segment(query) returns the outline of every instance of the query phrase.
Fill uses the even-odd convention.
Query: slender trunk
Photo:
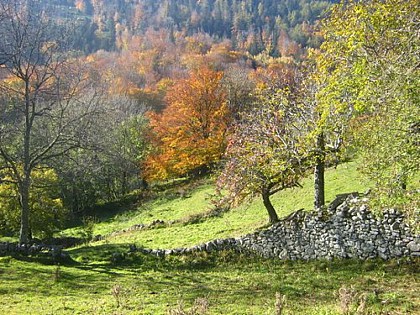
[[[316,145],[318,153],[316,159],[316,163],[314,171],[314,205],[315,209],[319,209],[325,205],[325,181],[324,177],[325,169],[325,142],[324,135],[322,132],[317,136]]]
[[[121,190],[122,196],[123,196],[128,193],[128,181],[127,177],[128,179],[127,171],[123,171],[122,176],[122,185]]]
[[[77,188],[75,183],[73,181],[72,186],[72,191],[71,195],[72,201],[72,207],[73,213],[77,213],[81,208],[79,204],[80,204],[79,201]]]
[[[29,83],[29,78],[25,82],[25,128],[23,138],[23,176],[22,181],[19,185],[19,189],[21,209],[21,223],[19,241],[22,245],[28,243],[29,239],[30,224],[29,220],[30,214],[29,200],[31,181],[31,164],[30,151],[31,133],[34,115],[33,110],[31,110],[30,90]]]
[[[268,213],[269,217],[269,223],[272,224],[273,224],[279,221],[278,215],[277,215],[276,211],[271,202],[270,197],[269,191],[264,189],[262,193],[263,202],[266,209]]]
[[[25,174],[22,182],[19,186],[20,201],[21,209],[21,222],[20,227],[19,244],[26,244],[29,242],[30,226],[29,222],[30,212],[29,202],[30,182],[30,177]]]

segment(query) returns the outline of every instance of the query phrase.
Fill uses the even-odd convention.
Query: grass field
[[[275,314],[276,291],[285,296],[284,314],[343,314],[345,304],[355,311],[361,300],[365,301],[365,314],[417,314],[420,306],[418,295],[418,262],[396,261],[385,262],[379,261],[358,262],[352,261],[283,262],[223,253],[211,256],[203,254],[186,257],[175,257],[159,258],[137,254],[129,257],[121,263],[113,264],[109,261],[110,254],[119,248],[113,246],[102,246],[95,249],[101,253],[92,254],[90,263],[79,263],[57,266],[25,261],[7,257],[1,259],[0,266],[2,302],[0,306],[0,314],[165,314],[178,308],[181,302],[185,309],[190,309],[197,298],[203,299],[208,305],[208,314]],[[349,292],[340,298],[342,292]]]
[[[174,223],[157,228],[121,233],[99,242],[92,242],[69,250],[72,259],[59,265],[41,258],[0,257],[0,314],[279,314],[281,306],[284,314],[355,314],[358,307],[360,314],[420,314],[419,285],[419,260],[405,259],[388,261],[372,260],[363,262],[351,260],[296,262],[264,259],[226,252],[214,254],[197,253],[187,256],[153,257],[138,253],[128,254],[118,262],[112,259],[115,253],[126,253],[129,244],[153,248],[170,248],[195,245],[212,239],[242,235],[264,226],[268,220],[260,199],[226,213],[222,216],[187,224],[195,216],[208,211],[214,190],[211,178],[184,194],[162,193],[160,198],[141,203],[109,204],[97,208],[95,215],[98,221],[93,228],[93,234],[106,235],[140,223],[147,224],[157,219]],[[348,163],[327,171],[327,201],[331,201],[338,192],[365,191],[368,187],[359,179],[355,163]],[[299,208],[310,209],[312,205],[311,178],[303,183],[303,188],[284,191],[274,196],[273,202],[281,217]],[[78,235],[84,230],[77,227],[64,231],[62,235]]]
[[[140,233],[136,232],[128,232],[107,239],[106,243],[134,243],[149,248],[172,248],[196,245],[216,238],[235,237],[249,233],[266,225],[268,221],[268,217],[261,200],[257,199],[250,203],[241,206],[226,213],[221,217],[212,218],[198,224],[182,225],[182,219],[188,220],[191,216],[206,212],[211,208],[211,198],[215,193],[213,181],[210,179],[190,192],[187,197],[169,198],[163,197],[119,213],[114,216],[96,224],[93,232],[94,236],[98,234],[104,235],[125,229],[139,223],[148,224],[158,219],[167,222],[180,220],[180,223],[170,225],[163,229],[146,230]],[[366,191],[368,186],[364,184],[356,169],[356,163],[347,163],[331,169],[326,172],[326,202],[331,202],[338,193],[358,191],[362,192]],[[282,191],[272,197],[272,201],[280,217],[285,216],[296,210],[303,208],[308,209],[313,208],[312,177],[302,181],[302,188],[295,188]],[[63,235],[77,235],[79,228],[64,231]]]

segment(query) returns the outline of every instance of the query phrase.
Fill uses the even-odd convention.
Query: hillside
[[[212,239],[242,235],[264,226],[267,216],[259,200],[226,213],[221,217],[190,222],[193,216],[208,211],[210,195],[214,193],[212,180],[208,179],[185,194],[185,188],[168,190],[160,194],[161,198],[139,205],[132,204],[128,209],[120,209],[117,215],[110,204],[97,208],[97,215],[103,219],[94,225],[94,233],[106,234],[128,228],[134,224],[144,223],[148,224],[156,220],[177,221],[171,225],[164,225],[139,231],[124,232],[68,250],[73,260],[51,265],[49,259],[30,257],[8,256],[0,258],[0,270],[2,301],[0,312],[10,314],[39,314],[43,313],[68,314],[272,314],[283,308],[284,314],[343,314],[347,311],[362,307],[367,313],[414,314],[420,305],[416,295],[418,262],[404,259],[386,262],[377,260],[362,261],[344,260],[338,261],[290,262],[263,259],[249,255],[225,252],[215,254],[197,253],[184,256],[157,257],[136,253],[125,255],[129,244],[154,248],[169,248],[192,245]],[[364,191],[367,186],[362,184],[356,169],[356,163],[352,162],[327,171],[328,201],[332,200],[335,194],[344,191]],[[298,208],[311,208],[311,177],[303,182],[303,188],[280,192],[273,200],[282,217]],[[66,231],[66,235],[78,235],[76,228]]]
[[[118,0],[104,1],[80,0],[48,0],[41,3],[43,9],[56,18],[77,21],[76,47],[86,53],[92,53],[100,49],[111,51],[123,48],[128,35],[143,35],[148,32],[160,30],[169,31],[169,36],[173,37],[175,33],[180,32],[186,36],[191,36],[195,34],[204,34],[215,41],[232,40],[234,49],[247,51],[253,54],[257,54],[263,51],[268,51],[272,56],[277,56],[289,49],[294,50],[304,47],[319,47],[320,41],[315,25],[335,0],[290,0],[274,1],[270,0],[258,1],[253,0],[241,1],[232,0],[178,1],[157,1],[147,0],[125,1]]]
[[[420,308],[419,285],[420,127],[419,86],[419,49],[417,1],[411,0],[338,1],[304,0],[15,0],[0,0],[0,277],[0,314],[161,314],[173,315],[222,314],[417,314]]]
[[[103,241],[92,244],[114,243],[121,244],[132,243],[149,248],[171,248],[196,245],[217,238],[235,237],[249,233],[266,225],[268,221],[268,217],[261,200],[255,199],[249,204],[245,204],[226,213],[221,216],[199,221],[200,215],[204,214],[212,208],[211,200],[215,193],[213,179],[209,180],[182,196],[179,192],[185,189],[179,188],[165,194],[159,194],[157,199],[131,208],[112,217],[99,222],[94,226],[93,235],[109,235],[115,232],[122,232],[118,235],[108,237]],[[355,191],[364,192],[369,187],[365,184],[356,170],[357,164],[354,162],[339,165],[336,169],[330,169],[326,174],[326,180],[327,202],[332,201],[336,194]],[[309,210],[313,208],[313,178],[307,178],[302,183],[303,188],[295,188],[283,191],[273,196],[273,203],[281,218],[301,208]],[[123,232],[136,224],[148,224],[160,219],[166,223],[164,227],[140,231]],[[78,228],[64,231],[62,235],[78,235]],[[105,216],[99,206],[96,217]],[[187,224],[191,221],[197,224]]]

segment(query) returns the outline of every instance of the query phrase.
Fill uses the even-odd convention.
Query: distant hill
[[[51,0],[37,1],[31,1],[41,6],[43,10],[58,18],[66,18],[77,22],[76,47],[85,53],[91,53],[100,49],[111,51],[120,49],[119,39],[127,34],[140,35],[150,30],[164,29],[170,32],[181,32],[186,36],[202,33],[208,35],[217,41],[230,40],[235,50],[247,51],[254,55],[266,50],[272,56],[285,55],[284,49],[295,50],[305,47],[317,47],[321,43],[316,28],[317,21],[325,14],[332,3],[339,2],[335,0],[216,0],[164,0],[160,1],[152,0]]]

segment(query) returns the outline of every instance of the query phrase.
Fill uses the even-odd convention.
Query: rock
[[[400,230],[400,223],[398,222],[394,222],[391,226],[391,231],[392,231],[396,232]]]
[[[99,241],[103,239],[102,235],[98,234],[100,235],[95,235],[92,240],[94,242],[95,242]]]
[[[114,263],[117,263],[123,261],[125,259],[125,255],[122,253],[117,252],[113,253],[111,257],[111,261]]]
[[[415,241],[412,241],[407,244],[407,248],[412,252],[420,252],[420,245],[419,243]]]
[[[137,250],[137,246],[134,244],[130,244],[129,247],[129,252],[136,252]]]

